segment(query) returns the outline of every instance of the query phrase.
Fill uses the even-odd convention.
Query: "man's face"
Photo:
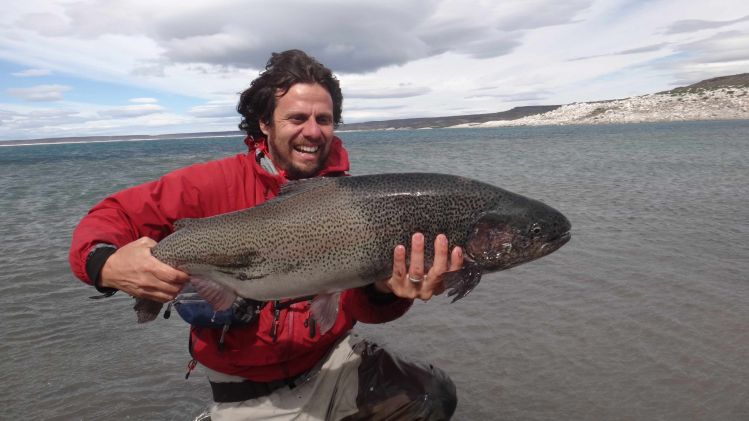
[[[286,172],[287,179],[295,179],[312,177],[321,169],[328,156],[333,135],[333,101],[327,90],[319,84],[308,84],[300,83],[292,86],[285,95],[278,97],[270,125],[260,121],[260,129],[266,135],[271,158],[275,164]]]

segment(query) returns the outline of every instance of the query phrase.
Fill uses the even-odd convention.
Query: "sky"
[[[522,105],[547,105],[619,98],[652,93],[718,76],[749,72],[749,3],[745,0],[502,0],[245,0],[128,0],[106,1],[66,0],[4,0],[0,23],[0,140],[84,136],[179,133],[236,130],[240,118],[235,109],[239,94],[264,67],[271,53],[298,47],[332,69],[340,81],[344,96],[343,119],[347,123],[417,117],[431,117],[499,112]]]

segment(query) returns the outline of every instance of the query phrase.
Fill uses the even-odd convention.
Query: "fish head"
[[[571,225],[569,221],[563,214],[549,206],[531,199],[519,206],[513,206],[489,211],[480,216],[471,228],[464,249],[468,257],[476,262],[487,272],[503,270],[543,257],[557,250],[569,241],[571,237],[570,231]]]

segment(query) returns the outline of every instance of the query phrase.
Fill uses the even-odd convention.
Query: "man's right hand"
[[[143,237],[120,248],[107,259],[100,273],[100,287],[115,288],[134,297],[148,299],[160,302],[167,302],[173,299],[180,291],[185,283],[190,279],[189,275],[166,264],[161,262],[151,254],[151,248],[157,244],[152,238]]]

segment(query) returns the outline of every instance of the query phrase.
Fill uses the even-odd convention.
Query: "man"
[[[437,277],[447,270],[457,270],[463,263],[459,247],[450,252],[444,234],[436,237],[432,268],[424,268],[424,237],[417,233],[412,236],[409,268],[406,264],[406,248],[401,244],[394,249],[393,275],[366,287],[345,291],[341,293],[339,314],[331,330],[321,335],[311,318],[307,299],[266,303],[252,322],[226,330],[191,326],[190,349],[193,358],[205,366],[216,403],[211,408],[212,420],[236,419],[448,419],[456,409],[455,387],[443,372],[428,365],[406,362],[365,341],[357,341],[348,333],[356,322],[385,323],[406,313],[414,298],[427,300],[445,290]],[[70,251],[70,267],[78,277],[109,296],[119,289],[132,296],[167,303],[180,292],[189,275],[158,261],[150,252],[155,243],[173,231],[173,224],[177,219],[206,217],[259,205],[277,194],[281,185],[289,180],[320,176],[341,176],[348,171],[348,154],[332,131],[341,120],[342,96],[338,82],[330,70],[298,49],[272,55],[264,71],[241,96],[237,111],[244,116],[240,128],[247,132],[248,153],[177,170],[155,181],[127,189],[102,200],[84,217],[75,230]]]

